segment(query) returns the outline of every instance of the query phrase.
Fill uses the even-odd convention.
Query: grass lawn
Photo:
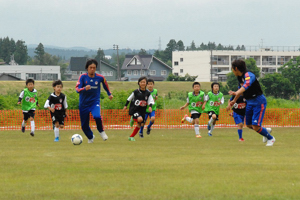
[[[273,147],[266,147],[261,136],[253,131],[244,128],[243,136],[246,142],[239,142],[236,129],[222,129],[216,128],[213,133],[213,137],[207,136],[205,129],[201,129],[202,138],[195,138],[194,129],[154,130],[142,139],[136,136],[136,142],[127,141],[132,130],[107,130],[108,141],[102,141],[99,134],[95,134],[96,138],[94,144],[88,144],[87,139],[81,131],[61,131],[61,137],[58,143],[53,142],[54,136],[53,131],[36,131],[36,137],[30,137],[28,130],[25,134],[20,131],[0,131],[4,143],[1,144],[0,159],[0,199],[120,199],[124,200],[159,199],[267,199],[300,199],[300,141],[299,128],[273,128],[273,135],[277,138]],[[71,136],[76,133],[83,135],[84,141],[80,146],[73,145],[70,140]]]

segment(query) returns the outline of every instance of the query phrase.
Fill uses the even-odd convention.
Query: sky
[[[125,0],[0,0],[0,38],[7,37],[17,40],[23,40],[27,45],[34,44],[52,45],[66,48],[79,46],[94,49],[111,49],[115,43],[121,49],[127,48],[134,49],[158,49],[161,43],[161,49],[165,49],[168,42],[172,39],[176,41],[182,40],[185,46],[189,46],[193,40],[197,47],[202,43],[214,42],[221,45],[272,46],[300,46],[300,0],[294,0]]]

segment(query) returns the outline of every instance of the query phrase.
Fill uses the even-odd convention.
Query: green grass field
[[[136,142],[127,141],[132,130],[106,130],[109,140],[104,142],[97,133],[94,144],[88,144],[87,139],[81,131],[61,131],[61,139],[58,143],[53,142],[54,136],[53,131],[36,131],[36,137],[29,136],[29,132],[23,133],[19,131],[0,131],[3,140],[0,153],[1,160],[0,175],[0,199],[120,199],[124,200],[159,199],[267,199],[300,199],[300,144],[299,128],[273,128],[273,135],[277,138],[273,147],[266,147],[260,135],[245,128],[243,135],[245,142],[239,142],[236,129],[225,129],[215,129],[212,137],[208,137],[205,130],[201,128],[202,138],[195,138],[194,129],[170,130],[153,130],[150,135],[142,139],[136,136]],[[71,134],[80,133],[85,141],[77,147],[70,142]]]

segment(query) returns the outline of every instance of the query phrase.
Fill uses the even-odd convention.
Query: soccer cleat
[[[208,135],[208,136],[212,136],[211,132],[209,130]]]
[[[147,127],[147,134],[149,135],[151,130],[152,129]]]
[[[95,138],[94,134],[92,139],[88,139],[88,143],[93,143]]]
[[[34,131],[30,132],[30,134],[33,138],[34,135],[34,132],[32,132]]]
[[[129,137],[128,140],[130,141],[134,141],[136,140],[132,137]]]
[[[263,143],[266,143],[268,141],[267,137],[263,136]],[[272,129],[270,128],[266,128],[267,131],[270,135],[272,131]]]
[[[104,131],[100,133],[99,133],[103,140],[105,141],[109,138],[108,137]]]
[[[207,128],[210,132],[211,128],[211,127],[209,123],[208,122]]]
[[[25,126],[22,126],[22,129],[21,129],[24,134],[25,131]]]
[[[273,145],[275,141],[275,137],[271,138],[273,139],[267,140],[267,142],[266,146],[273,146]]]
[[[243,142],[244,140],[245,139],[241,138],[238,140]]]
[[[140,138],[144,138],[143,133],[139,133]]]
[[[184,123],[186,119],[186,117],[188,117],[187,113],[182,119],[181,122]]]
[[[130,127],[133,127],[134,123],[133,117],[131,115],[130,123]]]
[[[199,136],[197,133],[196,138],[201,138],[202,137],[199,133]]]
[[[54,142],[58,142],[59,141],[59,137],[56,137],[54,140]]]

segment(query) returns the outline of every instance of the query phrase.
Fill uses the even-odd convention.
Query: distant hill
[[[66,60],[68,60],[72,57],[81,57],[85,56],[92,57],[96,56],[97,52],[98,51],[94,49],[90,49],[83,47],[73,47],[67,48],[55,46],[48,45],[44,45],[44,51],[52,55],[58,56]],[[28,51],[28,55],[31,57],[35,57],[35,52],[34,54],[35,48],[39,45],[29,44],[31,45],[27,45]],[[141,50],[123,49],[119,49],[119,54],[125,53],[126,54],[130,54],[137,53]],[[110,49],[106,49],[103,54],[112,56],[112,55],[117,53],[116,50]],[[156,49],[151,49],[146,51],[151,54],[154,54],[155,50]]]

